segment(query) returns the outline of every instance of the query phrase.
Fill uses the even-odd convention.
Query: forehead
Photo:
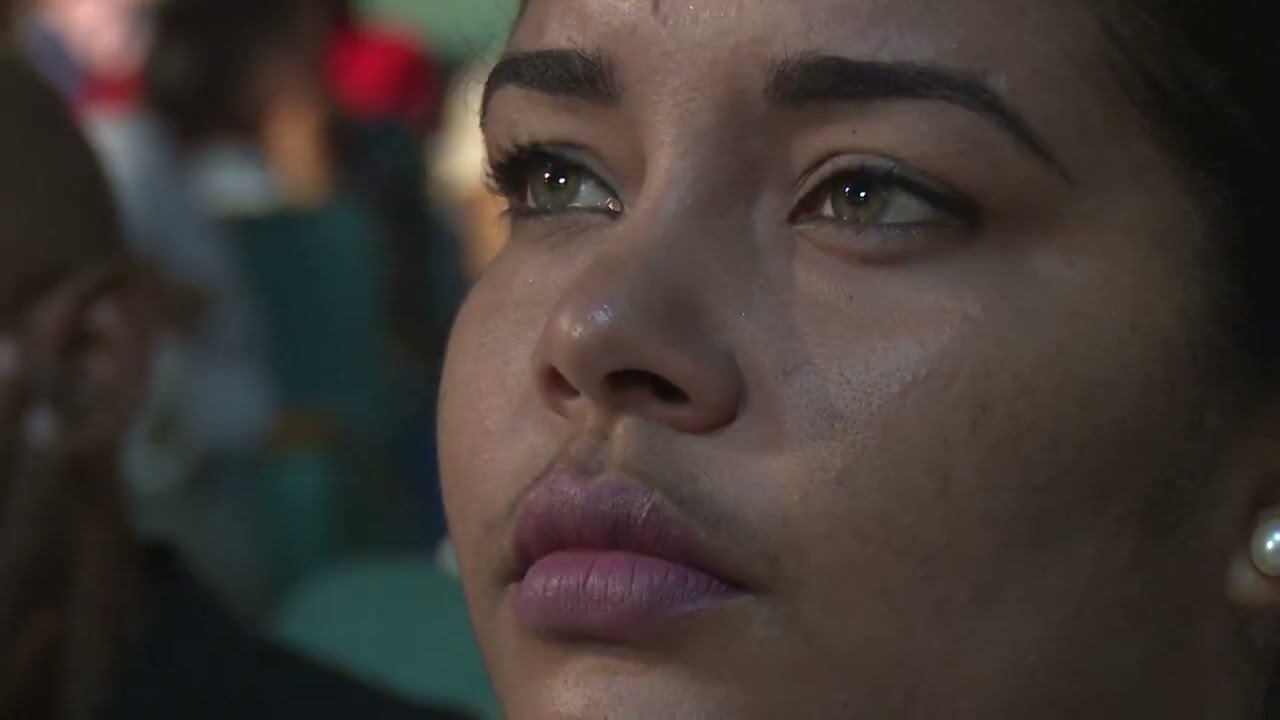
[[[604,53],[615,66],[626,90],[639,95],[680,93],[683,98],[712,100],[717,90],[736,91],[758,87],[765,70],[777,60],[805,53],[835,54],[864,59],[921,63],[944,67],[983,77],[999,92],[1052,126],[1062,113],[1090,120],[1081,95],[1090,95],[1089,103],[1098,102],[1107,48],[1086,0],[787,0],[783,2],[737,0],[529,0],[511,38],[512,50],[574,46]]]
[[[1020,68],[1006,65],[1011,59],[1026,68],[1081,56],[1080,50],[1094,46],[1096,37],[1085,0],[788,0],[782,3],[753,0],[530,0],[512,37],[515,47],[551,45],[604,45],[629,60],[654,62],[664,59],[689,71],[705,67],[691,62],[695,58],[734,57],[738,62],[753,56],[823,51],[886,59],[947,62],[991,72],[1013,73]]]

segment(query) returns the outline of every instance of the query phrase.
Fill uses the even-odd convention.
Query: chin
[[[538,638],[515,626],[512,618],[498,624],[507,631],[488,636],[496,642],[485,648],[506,720],[764,720],[841,717],[847,714],[819,712],[805,705],[824,695],[813,684],[786,680],[778,670],[788,664],[770,662],[785,652],[771,646],[768,634],[752,632],[767,622],[763,616],[743,607],[701,618],[691,618],[640,644]]]
[[[577,659],[543,682],[522,687],[520,691],[503,697],[504,717],[510,720],[744,720],[778,716],[751,712],[723,686],[718,689],[705,685],[669,666],[647,666],[642,662],[601,657]]]

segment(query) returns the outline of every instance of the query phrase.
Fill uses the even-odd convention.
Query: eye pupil
[[[852,223],[871,223],[877,220],[883,211],[888,195],[874,183],[860,178],[847,178],[835,183],[830,199],[832,211],[836,219]]]
[[[554,173],[549,171],[544,174],[544,181],[554,189],[562,188],[569,183],[569,178],[563,173]]]
[[[537,173],[529,189],[531,205],[543,209],[564,209],[572,206],[579,194],[583,183],[583,175],[572,168],[554,161],[547,161],[538,168]]]

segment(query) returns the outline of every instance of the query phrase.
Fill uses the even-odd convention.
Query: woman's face
[[[1107,36],[1083,4],[1041,0],[789,0],[532,0],[492,81],[483,123],[498,185],[513,198],[511,242],[468,299],[452,342],[442,402],[443,466],[449,512],[476,628],[504,707],[517,718],[950,718],[1227,717],[1204,709],[1236,650],[1225,575],[1252,519],[1240,459],[1247,432],[1219,407],[1206,358],[1214,341],[1196,253],[1199,213],[1114,76]]]

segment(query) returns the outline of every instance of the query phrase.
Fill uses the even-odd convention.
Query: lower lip
[[[552,554],[536,562],[516,586],[513,599],[517,620],[539,633],[585,639],[623,642],[636,639],[665,622],[700,612],[730,601],[740,594],[736,588],[720,579],[685,565],[650,556],[624,552],[565,551]]]

